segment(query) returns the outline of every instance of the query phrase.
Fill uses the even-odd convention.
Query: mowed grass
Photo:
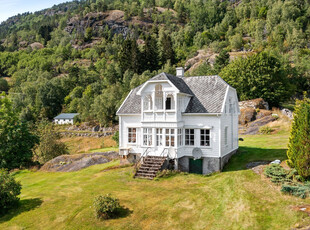
[[[130,167],[106,170],[110,167],[119,165],[118,160],[104,165],[96,165],[77,172],[63,173],[54,173],[21,171],[16,173],[16,179],[22,182],[21,206],[17,209],[0,218],[0,229],[157,229],[287,229],[292,229],[293,227],[310,225],[310,218],[306,214],[292,210],[292,206],[309,203],[310,199],[303,200],[292,196],[282,194],[278,188],[251,171],[245,169],[245,164],[250,161],[263,160],[285,159],[288,133],[269,135],[243,136],[245,142],[240,142],[240,153],[236,154],[222,173],[218,173],[208,176],[189,174],[181,174],[170,178],[153,181],[132,178],[133,169]],[[119,199],[125,210],[120,218],[101,221],[96,219],[92,207],[93,198],[98,194],[111,194]]]

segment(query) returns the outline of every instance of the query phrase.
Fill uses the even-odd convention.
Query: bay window
[[[185,129],[185,145],[188,146],[194,146],[195,142],[194,143],[195,135],[195,130],[193,129]]]
[[[146,146],[152,146],[152,128],[143,128],[143,145]]]
[[[208,129],[201,129],[200,132],[200,146],[210,146],[210,130]]]
[[[165,132],[166,147],[174,147],[175,145],[175,133],[174,129],[165,129],[166,133]]]

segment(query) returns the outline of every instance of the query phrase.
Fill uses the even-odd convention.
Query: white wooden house
[[[80,114],[76,113],[62,113],[60,114],[54,118],[54,123],[57,124],[61,124],[59,125],[65,124],[69,124],[73,125],[74,121],[74,117]]]
[[[225,164],[238,148],[238,118],[239,112],[238,100],[236,90],[229,85],[219,76],[206,76],[184,77],[184,68],[177,68],[177,77],[163,72],[131,91],[117,112],[119,119],[119,139],[120,153],[121,157],[133,161],[153,156],[162,157],[166,159],[176,169],[183,171],[205,174],[221,170]]]

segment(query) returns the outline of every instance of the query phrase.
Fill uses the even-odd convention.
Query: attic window
[[[163,96],[162,85],[158,84],[155,87],[155,109],[158,110],[162,110],[163,108]]]
[[[144,97],[143,105],[143,109],[146,111],[148,110],[152,110],[153,108],[152,96],[150,95],[148,95]]]
[[[175,105],[174,98],[172,94],[169,94],[166,99],[166,104],[165,102],[166,108],[166,110],[173,110],[175,109]]]

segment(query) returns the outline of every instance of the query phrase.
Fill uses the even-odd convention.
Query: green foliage
[[[310,159],[310,99],[305,97],[303,100],[298,100],[295,109],[295,113],[290,135],[288,149],[287,153],[288,159],[288,164],[292,167],[296,169],[299,175],[305,178],[310,178],[310,171],[309,167]]]
[[[116,142],[119,147],[119,131],[116,131],[112,137],[113,140],[116,141]]]
[[[287,170],[286,170],[281,166],[277,164],[272,164],[268,166],[267,166],[264,171],[264,175],[269,178],[270,178],[273,183],[281,184],[290,180],[287,178],[288,172]]]
[[[14,177],[5,170],[4,169],[0,169],[0,214],[5,214],[8,210],[9,209],[17,205],[19,200],[18,195],[20,195],[21,191],[21,186],[20,182],[15,181]]]
[[[108,219],[113,218],[118,216],[119,212],[121,207],[118,199],[117,198],[113,198],[110,194],[106,194],[108,195],[102,196],[103,195],[98,196],[94,199],[93,206],[95,210],[96,217],[99,219]]]
[[[254,54],[246,58],[239,58],[228,65],[221,71],[220,76],[228,83],[237,89],[238,95],[242,101],[243,100],[258,98],[262,98],[268,102],[272,106],[276,106],[280,103],[288,99],[292,93],[293,87],[288,80],[290,76],[288,71],[285,71],[286,66],[277,58],[265,52],[260,52],[262,53]]]
[[[303,199],[305,199],[308,195],[309,197],[310,189],[310,184],[308,183],[304,184],[306,185],[296,184],[298,185],[292,185],[286,184],[282,185],[281,190],[281,192],[285,193],[302,198]]]
[[[3,78],[0,78],[0,91],[8,91],[9,90],[9,86],[7,81]]]
[[[5,168],[9,170],[26,166],[30,164],[32,160],[32,150],[36,143],[38,143],[38,137],[31,133],[27,124],[20,121],[16,112],[12,107],[12,103],[5,94],[1,94],[0,97],[0,168]]]
[[[47,120],[42,120],[37,126],[37,130],[39,134],[40,142],[36,147],[34,152],[35,154],[35,158],[39,163],[43,164],[52,159],[58,156],[67,154],[69,153],[66,144],[60,141],[61,137],[59,133],[55,130],[55,125]]]
[[[172,177],[181,173],[181,171],[176,170],[172,170],[164,169],[166,170],[161,170],[157,172],[156,177],[157,178],[168,178]]]
[[[261,128],[260,126],[259,133],[264,134],[272,134],[270,133],[274,130],[270,127],[268,126],[262,126]]]

